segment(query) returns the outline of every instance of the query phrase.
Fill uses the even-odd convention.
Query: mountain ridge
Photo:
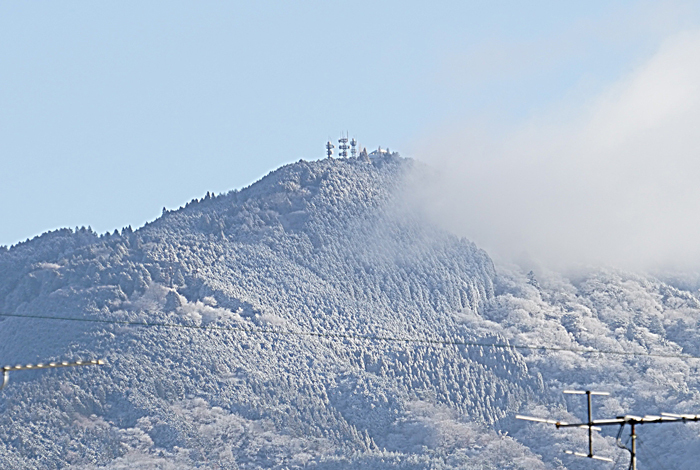
[[[700,409],[700,362],[683,356],[700,351],[700,297],[693,273],[666,278],[611,269],[595,269],[572,276],[540,269],[533,273],[494,264],[484,250],[434,225],[407,197],[424,168],[397,155],[380,155],[367,161],[330,159],[286,165],[243,190],[198,199],[139,228],[99,236],[87,228],[49,233],[0,252],[0,358],[10,364],[51,360],[106,358],[106,367],[15,373],[0,396],[0,465],[4,468],[237,468],[522,469],[585,469],[589,462],[566,457],[562,451],[586,448],[586,432],[514,421],[515,412],[572,421],[586,415],[583,403],[559,395],[559,390],[590,388],[613,392],[596,402],[595,417],[666,412],[697,413]],[[694,469],[700,426],[689,424],[673,428],[640,428],[640,469],[659,451],[668,465],[680,469]],[[595,439],[596,453],[625,462],[626,454],[616,446],[615,433],[604,432]],[[39,319],[30,316],[70,317],[81,322]]]
[[[487,255],[472,244],[430,226],[401,201],[401,184],[414,163],[394,155],[383,155],[369,160],[326,160],[286,165],[245,189],[193,202],[137,229],[99,236],[87,230],[53,232],[16,246],[0,255],[0,312],[29,316],[38,313],[72,317],[233,328],[199,333],[112,325],[71,325],[26,318],[5,318],[0,324],[2,331],[14,331],[13,338],[0,346],[0,355],[10,361],[103,354],[110,367],[52,374],[15,374],[2,407],[0,438],[5,454],[26,466],[117,465],[125,459],[177,462],[187,468],[202,466],[221,451],[229,468],[280,468],[296,458],[333,467],[386,457],[390,469],[414,460],[418,468],[443,461],[443,438],[433,441],[428,409],[442,410],[446,421],[494,442],[503,439],[461,420],[460,414],[484,424],[499,421],[539,388],[540,381],[530,379],[523,361],[506,350],[495,363],[491,357],[457,348],[445,355],[436,345],[391,345],[258,334],[254,330],[287,329],[312,332],[337,332],[473,339],[454,312],[479,310],[493,297],[494,267]],[[243,459],[247,441],[258,442],[266,435],[254,432],[233,451],[218,439],[209,439],[186,424],[193,412],[246,427],[263,423],[280,443],[269,451],[271,457]],[[38,403],[47,413],[37,430],[24,436],[40,453],[11,443],[16,423],[31,423],[28,403]],[[69,456],[61,446],[42,447],[43,436],[69,440],[75,449]],[[69,387],[84,407],[65,400],[60,391]],[[127,444],[126,434],[139,434],[140,444]],[[55,390],[58,398],[45,398],[40,387]],[[529,455],[525,448],[508,440],[518,455]],[[108,451],[94,453],[88,443],[95,441]],[[294,446],[306,448],[302,457],[294,457]],[[189,457],[178,457],[181,448],[187,448]]]

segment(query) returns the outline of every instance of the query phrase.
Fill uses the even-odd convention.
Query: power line
[[[144,327],[153,327],[242,332],[257,334],[271,334],[283,336],[316,337],[342,339],[377,341],[400,343],[446,345],[472,347],[480,347],[498,349],[525,350],[556,352],[571,352],[579,354],[600,354],[633,357],[648,357],[690,359],[700,359],[700,356],[684,354],[652,353],[591,349],[521,345],[516,345],[505,343],[489,343],[422,338],[404,338],[396,336],[367,335],[352,333],[326,333],[306,331],[297,331],[261,328],[202,325],[192,325],[173,323],[112,320],[93,318],[60,317],[56,316],[39,315],[0,314],[0,317],[6,317],[47,320],[110,324]]]
[[[645,454],[650,456],[660,470],[668,470],[666,466],[661,463],[654,453],[650,452],[648,448],[645,449]],[[639,438],[638,437],[638,441],[640,445],[642,445],[646,442]]]
[[[621,459],[624,454],[620,453],[619,453],[617,458],[615,460],[612,467],[611,466],[611,470],[615,470],[617,467]],[[625,444],[626,446],[626,443]]]

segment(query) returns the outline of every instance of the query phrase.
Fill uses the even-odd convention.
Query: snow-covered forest
[[[371,158],[302,161],[280,168],[246,189],[193,201],[140,228],[100,235],[87,228],[52,231],[0,252],[0,361],[11,365],[53,360],[106,359],[104,366],[16,372],[0,395],[0,468],[125,469],[129,468],[322,469],[627,469],[629,454],[615,445],[615,429],[606,430],[595,440],[596,453],[617,460],[612,464],[568,456],[563,450],[586,451],[587,431],[516,421],[515,413],[569,420],[585,417],[585,400],[560,394],[566,388],[611,391],[609,397],[596,397],[594,414],[599,417],[666,412],[700,413],[698,360],[663,356],[700,355],[700,279],[690,275],[666,276],[593,269],[572,275],[495,266],[486,252],[430,223],[404,196],[406,178],[421,170],[416,161],[382,153]],[[639,427],[639,469],[695,469],[700,450],[700,427],[694,423]],[[636,355],[571,352],[566,349],[632,352]],[[493,348],[486,344],[535,346],[535,349]],[[22,317],[63,317],[85,322]]]

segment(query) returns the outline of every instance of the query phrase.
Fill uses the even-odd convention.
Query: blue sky
[[[159,216],[163,207],[175,208],[209,191],[220,192],[245,186],[284,163],[322,158],[324,142],[347,130],[370,149],[381,145],[420,158],[422,149],[449,133],[475,122],[488,122],[496,129],[512,128],[555,109],[562,114],[589,101],[651,58],[668,37],[697,28],[700,9],[697,2],[648,3],[627,1],[525,2],[298,1],[212,2],[26,2],[0,1],[0,245],[10,245],[53,228],[89,225],[99,233],[128,225],[136,227]]]

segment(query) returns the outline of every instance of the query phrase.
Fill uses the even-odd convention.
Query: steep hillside
[[[423,171],[416,163],[393,154],[370,158],[300,162],[282,167],[246,189],[196,200],[139,229],[98,236],[88,229],[55,231],[0,252],[0,359],[9,364],[62,359],[106,358],[107,366],[13,373],[9,386],[0,393],[0,468],[340,468],[580,469],[612,467],[564,455],[563,450],[586,450],[586,433],[579,429],[561,429],[513,420],[515,412],[571,420],[585,416],[584,402],[559,394],[564,388],[592,388],[613,393],[596,401],[596,417],[667,412],[700,413],[699,360],[680,356],[700,355],[700,298],[696,273],[663,277],[598,269],[567,276],[545,271],[525,274],[517,268],[494,267],[486,252],[433,226],[406,202],[407,178]],[[639,470],[655,468],[694,469],[700,452],[700,426],[674,424],[639,428]],[[595,440],[596,453],[616,459],[615,469],[628,468],[628,454],[615,445],[615,429],[607,429]],[[526,346],[530,348],[485,347],[489,344]]]
[[[414,164],[395,155],[377,157],[368,162],[357,159],[300,162],[280,168],[249,188],[191,203],[138,230],[98,236],[88,230],[51,232],[0,254],[0,314],[131,322],[122,324],[3,317],[0,356],[8,363],[53,359],[105,357],[107,367],[16,374],[0,399],[0,465],[4,468],[59,468],[63,466],[113,466],[166,462],[179,467],[282,468],[315,464],[323,468],[369,467],[410,468],[497,465],[501,460],[517,468],[541,468],[524,446],[487,429],[541,392],[541,379],[530,373],[518,353],[457,346],[322,336],[328,333],[455,341],[503,342],[499,333],[476,333],[464,325],[465,312],[479,313],[494,297],[495,270],[488,256],[472,244],[431,227],[402,203],[400,186]],[[136,326],[135,321],[171,326]]]

